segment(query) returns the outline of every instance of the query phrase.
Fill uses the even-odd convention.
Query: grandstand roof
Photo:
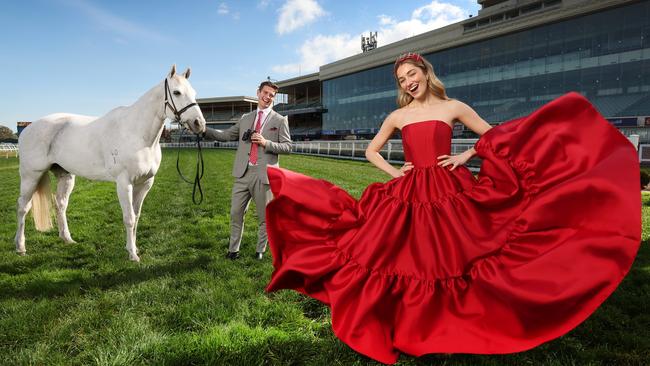
[[[423,53],[430,53],[500,36],[530,28],[571,18],[640,0],[512,0],[502,1],[478,0],[483,7],[477,16],[437,29],[421,34],[334,62],[321,66],[319,72],[277,82],[282,87],[302,83],[318,79],[326,80],[392,63],[401,54],[408,51]]]
[[[280,81],[276,84],[281,88],[282,88],[307,82],[314,81],[318,81],[319,79],[319,72],[309,74],[300,76],[285,80]]]
[[[228,96],[224,97],[218,97],[198,98],[196,99],[197,103],[221,103],[236,102],[240,102],[257,103],[258,101],[257,97],[241,96]]]

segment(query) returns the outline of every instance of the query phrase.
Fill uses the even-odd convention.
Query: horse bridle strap
[[[201,147],[201,135],[196,133],[196,141],[198,154],[195,177],[193,182],[186,178],[182,173],[180,167],[180,143],[177,152],[177,160],[176,164],[177,170],[182,180],[193,185],[192,198],[193,202],[198,205],[203,201],[203,191],[201,185],[201,180],[204,174],[204,162]],[[181,115],[190,108],[199,105],[195,102],[189,104],[180,110],[177,110],[169,86],[167,77],[165,80],[165,97],[164,104],[165,112],[167,108],[171,109],[180,127],[182,127]],[[179,138],[179,143],[182,139],[183,134],[181,129],[181,135]],[[197,192],[198,194],[198,200],[197,197]]]
[[[203,192],[201,185],[201,180],[204,174],[204,160],[202,155],[201,142],[201,137],[198,133],[196,136],[197,156],[197,159],[194,182],[189,180],[189,179],[185,177],[181,171],[180,164],[180,142],[177,151],[177,160],[176,165],[177,171],[182,180],[189,184],[193,184],[192,199],[194,204],[198,205],[202,203],[204,197]],[[179,138],[179,143],[182,139],[183,135],[183,130],[181,130],[181,134]]]
[[[181,119],[181,115],[190,108],[199,105],[195,102],[189,104],[180,110],[177,110],[168,84],[168,80],[169,79],[165,78],[165,101],[164,99],[165,109],[169,107],[173,113],[177,121],[180,123]]]

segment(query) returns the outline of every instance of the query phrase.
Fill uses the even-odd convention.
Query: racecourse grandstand
[[[238,121],[242,115],[251,111],[257,108],[257,98],[253,97],[239,96],[225,97],[202,98],[196,99],[209,127],[220,129],[228,128]]]
[[[278,82],[280,93],[287,95],[287,103],[276,105],[276,110],[288,117],[294,139],[323,139],[330,140],[371,138],[389,113],[396,108],[396,88],[392,73],[393,61],[402,53],[411,51],[420,52],[434,65],[434,69],[447,88],[448,95],[468,103],[488,122],[495,124],[526,115],[550,100],[570,91],[578,91],[592,101],[602,114],[627,135],[638,134],[642,143],[650,143],[650,135],[646,126],[650,124],[650,0],[477,0],[482,7],[478,15],[454,24],[321,66],[318,72]],[[473,137],[472,133],[458,126],[454,137]]]
[[[289,80],[282,81],[279,93],[285,95],[286,103],[275,104],[274,109],[281,114],[288,116],[289,121],[289,125],[293,140],[320,139],[322,132],[322,116],[325,111],[322,104],[321,90],[322,86],[318,72],[305,76]]]
[[[251,111],[257,108],[257,98],[245,96],[232,96],[228,97],[197,98],[197,102],[206,121],[208,127],[216,129],[226,129],[232,126],[240,119],[242,115]],[[170,133],[170,141],[176,142],[181,141],[194,141],[195,137],[190,133],[186,132],[182,134],[175,124]]]

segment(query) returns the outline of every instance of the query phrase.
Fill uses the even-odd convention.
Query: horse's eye
[[[181,94],[181,92],[177,90],[176,90],[172,93],[176,96],[180,96]]]

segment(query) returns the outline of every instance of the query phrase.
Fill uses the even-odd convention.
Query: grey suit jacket
[[[269,184],[268,177],[266,171],[267,166],[279,166],[279,160],[278,154],[287,154],[291,152],[291,140],[287,116],[282,116],[272,109],[261,131],[262,136],[268,141],[265,147],[258,146],[258,156],[257,165],[261,168],[260,173],[260,178],[264,184]],[[247,129],[254,129],[256,110],[243,115],[237,123],[231,127],[223,131],[210,128],[206,128],[205,138],[210,140],[225,141],[231,141],[238,140],[239,142],[233,167],[232,174],[235,178],[241,178],[244,174],[248,166],[249,155],[251,147],[250,141],[241,141],[242,136]]]

